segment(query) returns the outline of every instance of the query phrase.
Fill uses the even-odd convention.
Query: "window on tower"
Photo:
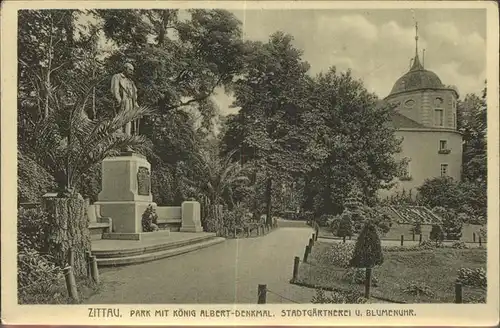
[[[434,120],[435,126],[440,126],[440,127],[444,126],[444,113],[443,109],[435,109],[435,115]]]

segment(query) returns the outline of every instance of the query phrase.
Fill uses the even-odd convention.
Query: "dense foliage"
[[[353,267],[362,268],[371,268],[375,266],[383,264],[383,256],[380,239],[377,232],[376,226],[372,222],[367,222],[363,228],[360,234],[357,239],[354,251],[352,258],[349,263],[349,266]]]

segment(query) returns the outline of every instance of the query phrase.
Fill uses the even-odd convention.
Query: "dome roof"
[[[401,92],[408,91],[430,88],[443,88],[444,86],[441,81],[439,77],[434,73],[430,71],[424,69],[419,60],[418,55],[417,55],[410,70],[407,73],[397,80],[392,89],[390,95]]]

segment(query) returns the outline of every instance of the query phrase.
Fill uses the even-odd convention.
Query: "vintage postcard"
[[[493,326],[499,323],[499,265],[498,143],[499,45],[498,7],[495,2],[295,1],[5,1],[1,10],[2,280],[2,320],[3,324],[86,325],[332,325]]]

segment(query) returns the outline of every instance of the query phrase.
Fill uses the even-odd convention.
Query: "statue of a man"
[[[134,72],[133,64],[125,63],[123,72],[113,75],[111,83],[111,91],[115,99],[115,104],[114,109],[116,115],[117,111],[125,111],[133,109],[137,106],[137,89],[131,78]],[[138,134],[138,121],[127,123],[123,128],[123,132],[129,135],[134,134]]]

